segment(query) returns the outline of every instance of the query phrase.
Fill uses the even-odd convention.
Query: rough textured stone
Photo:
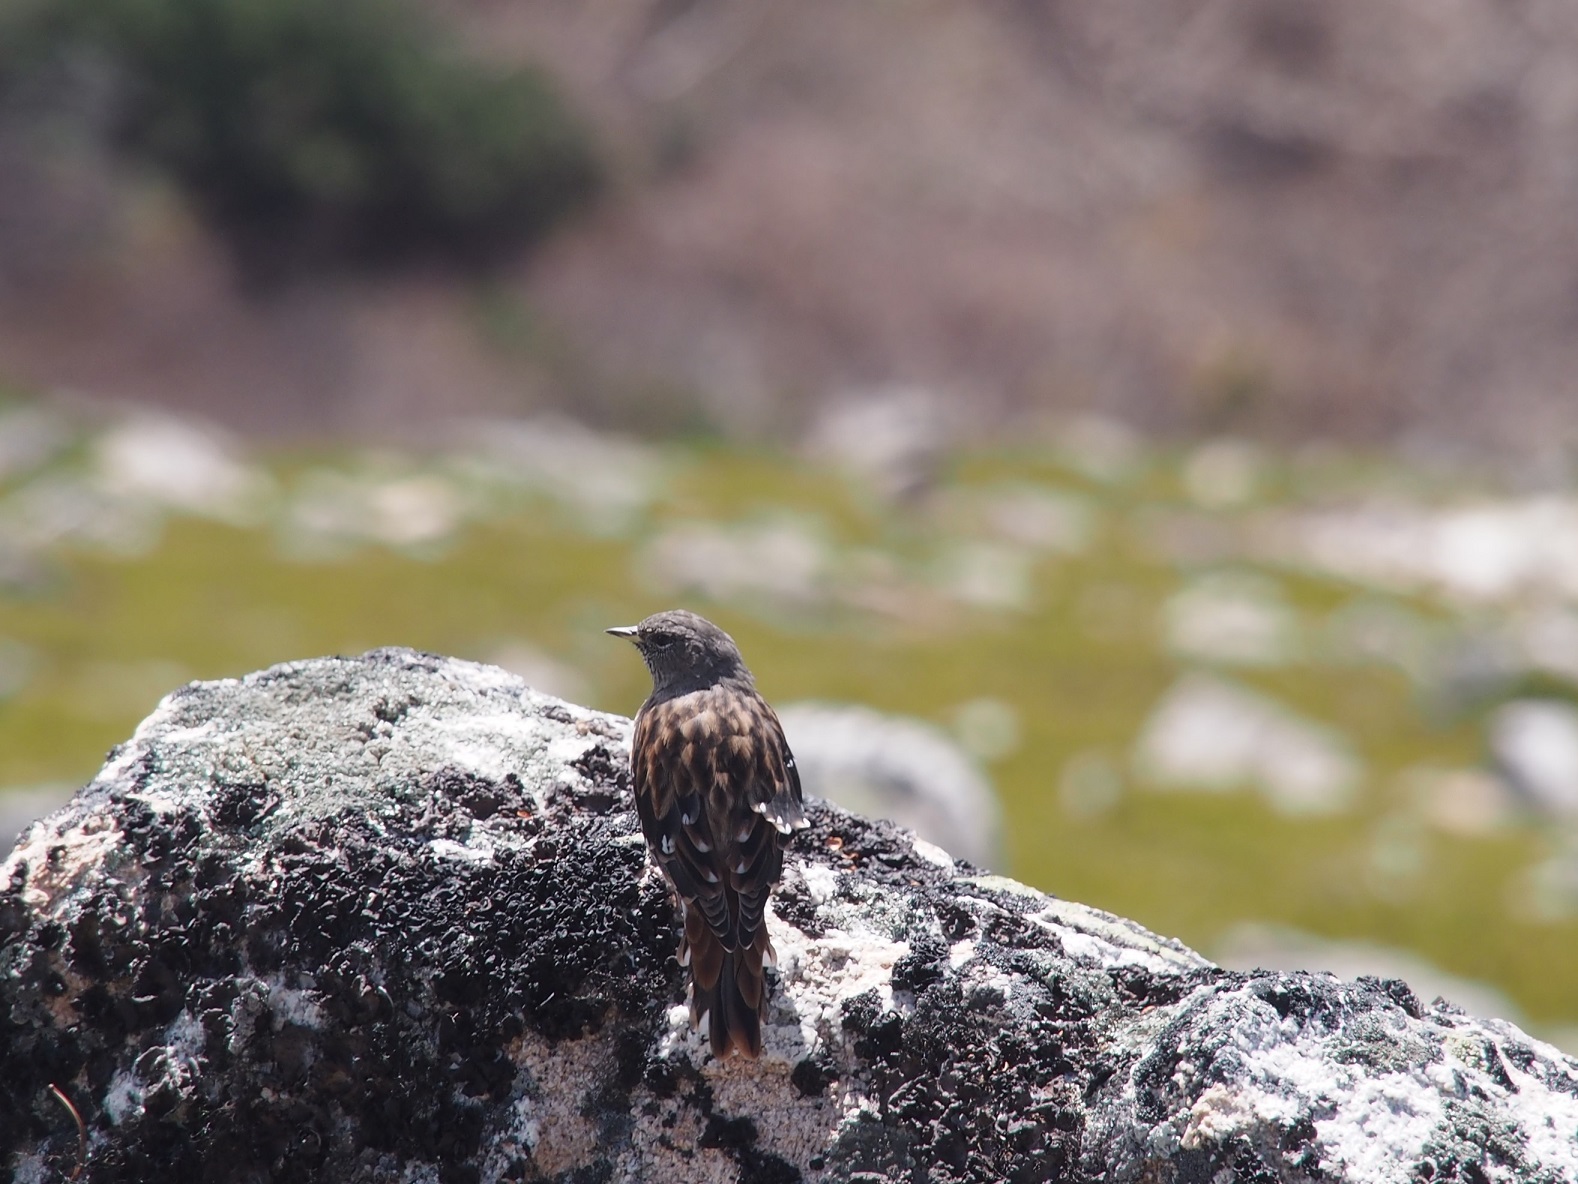
[[[626,721],[550,700],[495,668],[392,650],[281,666],[240,680],[191,685],[171,695],[71,804],[27,832],[0,874],[0,1161],[26,1182],[68,1178],[78,1161],[78,1129],[51,1084],[72,1100],[87,1124],[86,1181],[1009,1181],[1578,1180],[1578,1065],[1512,1027],[1416,1000],[1400,982],[1225,971],[1129,922],[972,870],[898,828],[814,804],[770,921],[780,958],[763,1059],[715,1063],[684,1018],[673,908],[647,860],[629,802]]]

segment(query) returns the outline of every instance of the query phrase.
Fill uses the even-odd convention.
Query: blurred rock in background
[[[1342,812],[1354,802],[1363,779],[1363,767],[1339,733],[1302,718],[1271,698],[1213,676],[1191,672],[1167,691],[1144,725],[1135,746],[1134,762],[1141,781],[1159,790],[1183,790],[1221,793],[1249,787],[1260,791],[1275,810],[1292,816]]]
[[[991,784],[967,754],[942,731],[919,720],[887,715],[862,706],[818,703],[790,703],[780,710],[781,721],[801,774],[804,791],[871,817],[889,818],[953,855],[990,870],[1001,867],[1000,811]]]
[[[1578,818],[1578,708],[1566,701],[1518,700],[1501,705],[1489,718],[1489,742],[1493,760],[1505,779],[1531,809],[1566,822]]]

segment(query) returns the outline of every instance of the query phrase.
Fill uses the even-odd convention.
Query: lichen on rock
[[[289,664],[237,680],[193,684],[169,696],[70,805],[29,829],[0,871],[0,1161],[20,1180],[67,1179],[78,1165],[78,1129],[52,1084],[80,1111],[88,1133],[82,1180],[600,1181],[1489,1180],[1578,1181],[1578,1064],[1505,1024],[1418,1002],[1402,983],[1301,974],[1232,974],[1134,924],[959,864],[906,831],[813,802],[769,918],[779,957],[762,1060],[714,1061],[685,1014],[674,908],[645,854],[627,786],[628,721],[544,697],[498,669],[396,649]]]

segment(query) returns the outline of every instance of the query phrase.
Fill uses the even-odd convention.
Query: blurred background
[[[300,657],[400,643],[501,664],[549,692],[629,714],[646,692],[640,663],[601,629],[680,603],[732,630],[777,705],[814,790],[910,823],[950,850],[1049,891],[1131,916],[1226,963],[1388,974],[1578,1049],[1578,10],[1564,0],[932,0],[854,5],[823,0],[10,0],[0,22],[0,845],[79,786],[168,689]]]

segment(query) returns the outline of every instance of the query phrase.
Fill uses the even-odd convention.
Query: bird
[[[633,791],[642,830],[652,856],[678,898],[683,926],[677,960],[688,969],[691,1026],[706,1026],[713,1055],[721,1060],[736,1052],[754,1060],[762,1051],[761,1027],[768,1005],[764,968],[774,957],[765,922],[767,899],[782,873],[784,855],[794,831],[806,826],[799,773],[775,711],[761,696],[734,640],[718,626],[688,610],[668,610],[607,632],[634,642],[651,675],[654,688],[636,715],[631,757]]]

